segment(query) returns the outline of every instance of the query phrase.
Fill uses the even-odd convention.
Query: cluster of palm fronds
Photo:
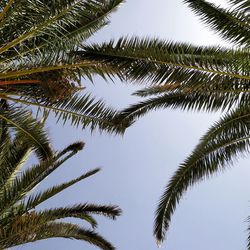
[[[93,230],[97,226],[97,222],[92,215],[101,215],[113,219],[120,215],[121,211],[117,206],[88,204],[87,203],[77,204],[71,206],[35,211],[36,207],[69,187],[93,175],[99,171],[99,168],[91,170],[72,180],[52,187],[46,190],[34,193],[33,189],[66,161],[83,148],[84,144],[81,142],[77,142],[58,152],[54,152],[50,146],[48,138],[46,134],[42,129],[42,124],[33,125],[32,129],[38,133],[43,144],[39,146],[27,137],[22,130],[13,135],[12,130],[3,120],[0,124],[0,231],[0,248],[3,249],[39,240],[55,237],[71,238],[85,241],[107,250],[115,249],[110,242],[109,242]],[[40,162],[22,171],[22,167],[32,152],[36,154]],[[91,225],[92,230],[75,224],[59,220],[65,218],[77,218],[82,220]]]
[[[115,10],[123,0],[81,0],[27,0],[5,0],[0,2],[0,184],[0,248],[4,249],[33,241],[55,237],[72,238],[85,241],[95,245],[102,249],[111,250],[115,247],[94,231],[97,223],[93,215],[98,214],[114,219],[122,213],[118,206],[105,205],[83,204],[39,211],[33,210],[40,204],[78,182],[98,172],[100,169],[91,170],[77,178],[62,184],[54,186],[42,192],[31,193],[35,187],[62,164],[83,148],[83,143],[75,143],[58,152],[54,152],[50,147],[49,140],[43,128],[48,114],[53,112],[57,118],[63,122],[70,121],[72,125],[79,126],[83,128],[100,129],[108,132],[123,133],[128,124],[112,119],[117,115],[116,111],[108,107],[101,101],[96,101],[88,93],[78,94],[77,92],[82,89],[81,82],[82,77],[91,79],[93,74],[97,74],[103,77],[110,77],[114,75],[121,76],[111,68],[101,63],[93,63],[80,57],[74,52],[80,50],[83,43],[90,36],[108,23],[108,15]],[[91,229],[86,228],[60,220],[68,217],[81,219],[90,224]],[[36,153],[39,163],[22,171],[22,167],[31,153]],[[37,111],[43,111],[41,122],[33,118]]]
[[[52,112],[63,122],[70,121],[72,125],[79,126],[83,128],[89,127],[93,129],[98,128],[107,132],[122,133],[129,125],[113,119],[117,112],[111,108],[106,107],[102,101],[95,101],[88,93],[78,94],[77,92],[83,88],[80,83],[83,78],[91,78],[95,74],[105,77],[117,76],[122,77],[120,73],[100,62],[91,62],[74,52],[81,50],[85,40],[108,23],[108,15],[116,10],[123,0],[81,0],[58,0],[54,1],[40,0],[29,1],[25,0],[14,1],[10,0],[0,2],[0,98],[14,104],[24,111],[27,106],[32,106],[47,113]],[[6,116],[2,115],[2,119],[8,120]],[[30,130],[26,134],[32,134]],[[20,127],[21,123],[15,125]]]
[[[211,47],[204,47],[187,44],[168,42],[155,39],[122,38],[116,42],[112,41],[101,45],[85,46],[83,55],[90,61],[100,61],[122,72],[126,77],[135,81],[155,83],[154,85],[138,91],[134,95],[148,98],[123,110],[117,117],[118,120],[125,120],[131,122],[152,110],[163,108],[180,108],[184,110],[211,111],[222,111],[226,114],[216,123],[209,130],[202,138],[200,142],[190,155],[179,167],[169,182],[160,200],[156,213],[154,233],[159,244],[163,241],[174,211],[182,196],[189,187],[197,182],[209,177],[218,171],[222,170],[241,154],[250,152],[250,112],[249,108],[250,100],[250,55],[249,51],[250,39],[250,2],[246,0],[227,0],[231,7],[227,9],[217,6],[205,0],[185,0],[191,9],[214,30],[235,46],[231,48]],[[250,235],[248,241],[248,249],[250,249]]]
[[[85,41],[98,30],[107,24],[109,14],[114,11],[124,0],[17,0],[5,0],[0,2],[0,91],[1,107],[0,112],[2,152],[12,153],[1,153],[2,188],[1,195],[3,209],[0,213],[2,224],[0,246],[4,248],[12,246],[17,234],[26,242],[55,236],[57,234],[85,240],[94,239],[94,243],[104,249],[112,249],[111,245],[90,231],[85,231],[77,226],[53,221],[65,217],[80,217],[95,225],[90,213],[101,212],[100,208],[83,204],[75,207],[43,212],[29,211],[46,198],[62,190],[59,186],[25,199],[27,192],[69,157],[77,152],[77,144],[57,153],[51,151],[45,134],[41,129],[41,124],[37,123],[28,107],[32,105],[46,114],[51,111],[63,122],[69,121],[76,126],[95,128],[115,133],[121,133],[138,118],[150,111],[160,108],[180,108],[186,110],[213,111],[222,110],[226,115],[210,129],[191,154],[178,169],[168,184],[157,209],[154,234],[160,243],[164,238],[173,213],[177,204],[188,187],[219,170],[224,168],[240,154],[249,151],[250,135],[249,129],[250,119],[249,103],[250,97],[250,55],[248,46],[250,45],[250,4],[248,0],[227,0],[232,8],[224,9],[204,0],[184,0],[205,22],[223,37],[234,44],[234,48],[205,47],[162,41],[156,39],[122,38],[117,41],[111,41],[101,44],[86,45]],[[96,101],[88,94],[78,95],[78,90],[82,88],[79,81],[84,78],[91,78],[96,74],[108,79],[116,75],[121,79],[152,84],[134,94],[148,98],[120,112],[107,107],[102,101]],[[24,158],[32,148],[39,156],[41,163],[20,175],[15,174]],[[104,215],[115,216],[119,214],[117,208],[102,207]],[[31,221],[30,228],[21,235],[21,228],[28,227],[27,220]],[[66,187],[91,174],[91,173],[62,186]],[[9,138],[9,129],[15,134],[14,139]],[[26,145],[28,138],[33,142]],[[7,140],[6,146],[2,143]],[[10,161],[12,155],[16,156]],[[44,227],[48,229],[45,234]],[[81,237],[85,232],[87,236]]]

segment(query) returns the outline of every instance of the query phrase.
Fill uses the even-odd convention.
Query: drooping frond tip
[[[79,151],[83,149],[85,145],[85,143],[81,141],[80,142],[76,142],[72,144],[67,147],[67,151]]]

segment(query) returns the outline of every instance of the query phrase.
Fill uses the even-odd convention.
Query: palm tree
[[[155,85],[136,91],[136,95],[149,98],[131,106],[124,110],[117,116],[117,120],[126,120],[130,122],[152,110],[163,108],[180,108],[184,110],[211,111],[222,111],[226,114],[207,131],[191,154],[179,167],[169,182],[159,202],[155,219],[154,234],[159,244],[164,240],[173,214],[176,207],[186,190],[195,183],[211,176],[216,172],[226,168],[238,156],[249,151],[250,145],[250,59],[249,47],[250,43],[250,2],[245,0],[227,0],[231,7],[227,9],[217,6],[204,0],[185,0],[191,9],[206,23],[216,31],[220,36],[233,44],[232,48],[194,46],[189,44],[169,42],[156,39],[122,38],[116,42],[105,43],[101,45],[86,46],[83,55],[91,61],[100,61],[123,72],[125,76],[139,82],[150,82]],[[248,249],[250,249],[250,228],[249,226]],[[126,54],[127,59],[123,59]]]
[[[112,119],[117,113],[114,109],[106,107],[102,101],[97,101],[88,94],[76,94],[83,88],[80,83],[82,78],[92,79],[93,75],[97,74],[105,78],[116,76],[123,78],[121,74],[104,64],[89,61],[80,57],[73,52],[81,50],[82,46],[90,36],[109,23],[108,17],[124,0],[57,0],[53,1],[43,0],[34,0],[30,1],[22,0],[15,1],[11,0],[0,1],[0,100],[8,101],[12,107],[7,113],[0,109],[0,118],[12,125],[24,129],[31,139],[36,136],[29,129],[29,124],[22,120],[22,112],[27,113],[31,110],[44,110],[43,116],[47,116],[50,111],[54,113],[56,117],[64,123],[69,120],[72,125],[84,128],[89,127],[93,129],[97,128],[109,132],[121,134],[130,124],[114,123]]]
[[[50,154],[45,155],[43,150],[33,143],[23,132],[19,132],[13,137],[9,128],[4,121],[0,121],[0,128],[1,135],[0,146],[0,248],[4,249],[27,243],[45,239],[58,237],[82,240],[92,244],[102,249],[109,250],[115,249],[110,242],[106,240],[95,231],[97,223],[93,215],[101,215],[109,218],[114,219],[122,213],[119,207],[110,205],[100,205],[84,203],[63,207],[44,209],[46,210],[36,210],[36,207],[69,187],[99,172],[99,168],[93,169],[70,181],[48,188],[47,190],[34,192],[34,188],[44,180],[49,175],[59,167],[66,161],[82,150],[84,143],[80,142],[73,143],[61,151],[55,152],[51,149],[45,134],[40,126],[40,133],[44,135],[43,140]],[[66,218],[78,218],[90,225],[93,229],[89,229],[75,224],[59,220]],[[39,162],[29,168],[25,167],[25,170],[21,171],[21,169],[29,157],[32,152],[36,154]]]

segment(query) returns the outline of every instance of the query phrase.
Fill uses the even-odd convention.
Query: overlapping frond
[[[22,199],[36,186],[41,182],[49,175],[59,167],[66,161],[73,156],[80,150],[82,149],[82,143],[76,143],[66,150],[64,150],[63,154],[58,156],[51,157],[29,168],[14,178],[11,183],[8,187],[4,186],[0,189],[1,196],[0,197],[1,204],[0,205],[0,212],[7,211],[15,204],[16,204]]]
[[[49,143],[48,138],[46,134],[42,128],[42,124],[33,118],[30,111],[20,108],[10,106],[6,109],[1,107],[0,114],[0,119],[6,123],[6,128],[11,128],[18,132],[20,137],[21,136],[23,140],[22,142],[24,145],[28,143],[32,148],[35,144],[36,153],[37,152],[41,158],[48,158],[51,154],[51,149]],[[17,140],[16,143],[20,143]]]
[[[204,93],[198,92],[185,93],[180,91],[177,92],[158,95],[156,96],[132,105],[129,107],[121,111],[116,117],[118,121],[132,122],[137,119],[141,117],[151,111],[164,108],[169,108],[174,109],[178,108],[184,110],[204,111],[208,112],[229,109],[234,105],[238,104],[243,97],[239,98],[239,92],[238,95],[229,93],[227,94],[223,93],[219,93],[205,92]],[[244,100],[249,99],[249,94],[244,96]]]
[[[71,120],[72,124],[81,124],[83,128],[90,125],[92,129],[97,128],[111,132],[120,133],[124,131],[125,127],[119,128],[110,122],[105,121],[106,114],[111,119],[113,115],[114,111],[105,107],[103,102],[94,102],[94,100],[86,95],[81,98],[73,95],[81,89],[76,85],[79,85],[82,77],[87,77],[91,79],[93,74],[98,74],[105,78],[115,75],[122,76],[111,68],[100,63],[91,63],[84,59],[79,60],[79,57],[74,55],[71,51],[78,50],[85,40],[109,22],[109,15],[116,10],[123,0],[92,0],[88,1],[84,0],[58,0],[54,1],[40,0],[20,0],[18,1],[1,1],[0,7],[0,90],[1,98],[9,97],[14,101],[19,100],[19,104],[25,99],[28,103],[21,103],[25,105],[45,106],[56,111],[56,113],[62,112],[61,117],[65,120]],[[77,105],[78,110],[73,110],[75,105]],[[82,108],[87,108],[88,111],[84,112]],[[16,98],[12,98],[14,94]]]
[[[63,49],[73,48],[79,45],[83,40],[87,38],[100,28],[107,23],[109,14],[115,10],[122,0],[108,0],[104,1],[96,0],[84,1],[86,0],[78,1],[77,0],[71,1],[66,0],[54,1],[30,1],[17,1],[10,10],[8,14],[0,24],[0,32],[5,35],[0,42],[1,45],[0,52],[3,58],[8,58],[3,53],[8,52],[7,55],[16,55],[24,53],[50,46],[56,47],[59,46]]]
[[[83,142],[76,142],[69,145],[62,150],[57,152],[51,152],[51,155],[46,158],[41,158],[38,154],[39,163],[21,172],[21,164],[27,160],[26,153],[30,150],[30,144],[25,144],[29,140],[17,134],[13,139],[8,138],[4,141],[10,145],[4,148],[4,152],[0,152],[1,171],[0,178],[0,248],[3,249],[39,240],[55,237],[71,238],[88,242],[100,248],[109,250],[114,249],[113,245],[106,240],[94,231],[80,227],[74,224],[61,222],[60,219],[71,218],[76,218],[86,222],[93,228],[97,228],[97,222],[93,215],[100,215],[112,219],[114,219],[121,214],[121,210],[118,206],[110,205],[98,205],[86,203],[82,203],[71,206],[62,207],[47,209],[39,211],[35,210],[38,205],[71,186],[99,172],[99,168],[87,172],[77,178],[61,184],[52,187],[44,191],[39,192],[35,194],[31,193],[35,187],[41,183],[44,179],[85,146]],[[31,147],[34,151],[36,147]]]
[[[0,33],[4,34],[0,40],[0,48],[1,56],[0,62],[2,75],[2,79],[24,76],[29,77],[30,74],[47,72],[55,70],[68,69],[72,69],[71,73],[67,71],[69,79],[76,71],[79,75],[79,67],[88,65],[88,62],[83,62],[75,61],[73,55],[70,51],[79,47],[83,41],[108,22],[108,17],[110,13],[116,10],[119,5],[124,0],[111,0],[101,1],[97,0],[85,1],[72,1],[64,0],[49,2],[51,1],[38,1],[18,1],[14,3],[12,8],[2,24],[0,22]]]
[[[215,173],[223,170],[229,165],[240,155],[244,153],[248,153],[250,148],[250,112],[249,108],[244,107],[240,107],[228,114],[213,126],[203,137],[190,156],[182,163],[169,182],[160,200],[156,213],[154,234],[159,242],[160,242],[164,239],[166,231],[168,230],[172,215],[176,207],[186,190],[197,182],[209,177]]]

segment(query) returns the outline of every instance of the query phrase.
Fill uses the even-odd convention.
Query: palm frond
[[[53,238],[58,237],[60,237],[79,240],[83,240],[100,248],[104,250],[115,250],[115,247],[101,236],[92,230],[89,230],[79,226],[67,223],[48,223],[50,224],[44,226],[40,231],[40,234],[38,234],[36,240],[41,239],[45,239],[53,237]],[[45,236],[43,231],[46,229],[46,234]]]
[[[248,0],[228,0],[228,1],[232,8],[237,10],[238,11],[242,12],[247,15],[249,15],[250,5],[250,1]]]
[[[47,158],[51,156],[51,150],[48,139],[47,135],[44,131],[42,127],[44,127],[38,121],[33,118],[30,111],[20,108],[16,108],[12,106],[13,107],[8,107],[8,109],[1,109],[0,112],[0,119],[4,121],[7,125],[9,128],[13,128],[14,130],[19,132],[19,134],[23,137],[30,138],[25,140],[24,139],[24,144],[28,139],[33,148],[35,144],[35,149],[41,158]]]
[[[137,119],[141,117],[150,111],[165,108],[169,108],[174,109],[179,108],[183,110],[187,110],[204,111],[208,112],[228,109],[235,105],[239,103],[239,95],[231,94],[233,95],[222,93],[213,93],[209,92],[205,93],[195,92],[187,93],[183,92],[174,92],[176,93],[164,94],[160,95],[132,105],[129,107],[121,111],[116,117],[118,121],[125,121],[130,123]],[[249,99],[249,95],[244,95],[240,98],[244,98],[244,102]]]
[[[98,214],[104,216],[108,218],[114,219],[121,214],[121,209],[116,206],[110,206],[98,205],[90,204],[84,203],[86,204],[78,204],[70,207],[66,207],[56,208],[45,210],[40,212],[36,212],[37,216],[47,217],[49,219],[46,221],[51,221],[64,218],[71,217],[79,218],[81,219],[85,219],[85,215],[94,214]]]
[[[30,1],[23,6],[24,1],[19,1],[13,9],[9,16],[5,20],[2,24],[2,31],[5,35],[9,34],[9,41],[0,41],[0,43],[4,44],[0,49],[0,54],[1,54],[21,44],[24,48],[29,47],[29,43],[33,46],[39,47],[40,44],[47,40],[47,44],[50,44],[51,40],[67,40],[67,35],[72,35],[72,31],[76,31],[79,35],[79,29],[86,25],[87,37],[94,31],[105,23],[106,23],[106,17],[113,9],[114,11],[123,0],[112,0],[102,1],[98,0],[82,1],[73,1],[63,0],[50,3],[47,1],[38,1]],[[20,29],[11,34],[11,31],[15,30],[21,23]],[[77,43],[79,44],[79,39],[76,39]]]
[[[245,107],[240,107],[228,114],[213,126],[203,137],[190,156],[182,163],[169,182],[160,200],[156,213],[154,233],[158,241],[160,242],[164,239],[166,231],[168,230],[172,215],[181,198],[188,188],[197,182],[209,177],[215,173],[224,170],[226,166],[230,165],[239,155],[249,151],[250,147],[250,110],[244,106]]]
[[[31,195],[23,205],[24,212],[34,208],[39,205],[43,202],[47,200],[61,192],[67,188],[81,181],[82,180],[87,178],[95,174],[101,170],[98,168],[87,172],[77,178],[62,184],[54,186],[53,187],[39,193]]]
[[[189,44],[182,44],[162,41],[158,39],[140,39],[135,37],[133,38],[122,38],[115,42],[111,41],[107,43],[84,46],[82,51],[75,52],[79,57],[95,63],[100,62],[107,65],[120,72],[129,79],[137,81],[148,81],[155,84],[166,83],[178,83],[183,84],[191,81],[196,84],[213,82],[214,77],[221,81],[224,79],[228,81],[250,80],[248,75],[249,67],[247,61],[249,57],[247,50],[240,50],[224,49],[216,47],[205,47],[193,46]]]
[[[247,250],[249,250],[250,248],[250,218],[249,216],[247,220],[249,224],[247,231],[248,233],[247,240]]]
[[[93,228],[97,226],[97,222],[92,215],[101,215],[109,218],[114,219],[121,214],[121,210],[118,206],[108,205],[98,205],[86,203],[82,203],[71,206],[61,207],[39,211],[34,210],[39,204],[74,184],[98,172],[100,169],[91,170],[77,178],[56,186],[34,195],[27,195],[30,191],[63,163],[74,155],[85,146],[83,142],[75,142],[65,148],[57,153],[53,152],[53,156],[46,159],[39,159],[39,163],[33,167],[29,168],[10,179],[8,185],[1,183],[0,196],[0,248],[3,249],[39,240],[58,237],[82,240],[90,243],[102,249],[108,250],[115,249],[108,241],[94,231],[86,229],[74,224],[57,221],[66,218],[77,218],[89,223]],[[3,159],[4,153],[12,154],[13,158],[10,164],[19,165],[20,160],[23,156],[23,152],[20,147],[13,147],[17,151],[9,151],[12,147],[6,147],[6,152],[0,152],[0,160],[3,164]],[[25,143],[28,139],[18,136],[9,142],[10,146],[13,141],[19,141],[20,145]],[[4,172],[1,172],[0,178],[3,178]],[[7,176],[12,176],[8,172]]]
[[[44,103],[37,103],[15,98],[5,95],[0,95],[0,97],[7,100],[27,105],[33,105],[33,106],[45,109],[50,110],[54,113],[58,121],[60,120],[64,123],[70,119],[71,124],[77,127],[80,126],[83,128],[90,127],[92,131],[97,128],[111,133],[123,134],[125,130],[131,123],[120,121],[114,120],[118,112],[112,109],[105,106],[104,102],[100,101],[97,101],[88,94],[81,96],[76,94],[59,102],[48,104]]]
[[[25,44],[19,47],[18,53],[13,50],[12,55],[7,57],[7,60],[12,60],[17,59],[17,57],[30,55],[32,53],[37,50],[41,53],[44,49],[48,50],[48,46],[58,50],[58,49],[63,50],[75,48],[75,46],[82,43],[86,39],[93,34],[98,30],[108,23],[108,16],[111,12],[115,11],[118,5],[122,2],[121,0],[117,1],[78,1],[77,5],[73,8],[75,12],[75,15],[70,17],[69,21],[62,21],[57,25],[57,29],[52,36],[45,32],[45,33],[28,40]],[[51,9],[57,8],[58,3],[56,4],[55,2],[50,4],[47,2],[44,7],[46,10],[46,4],[50,11],[51,15]],[[70,1],[65,2],[64,0],[65,4],[73,4],[69,2]],[[34,12],[30,13],[34,15]],[[6,58],[4,60],[6,63]]]
[[[2,187],[1,191],[0,202],[1,200],[0,208],[0,212],[5,212],[12,208],[12,206],[18,203],[22,199],[36,186],[42,181],[50,174],[63,164],[66,161],[76,154],[80,150],[82,149],[82,144],[78,142],[79,143],[72,144],[71,147],[67,147],[66,152],[65,149],[63,155],[59,153],[59,157],[57,156],[51,157],[37,164],[23,172],[19,175],[15,177],[12,181],[11,185],[7,187]]]
[[[226,10],[204,0],[184,0],[195,13],[200,16],[202,20],[206,23],[214,30],[218,31],[222,37],[228,40],[240,45],[249,46],[250,42],[250,21],[249,16],[242,12],[235,10]]]
[[[14,0],[10,0],[6,3],[3,4],[6,4],[2,7],[1,5],[0,10],[0,21],[3,19],[8,12],[8,11],[11,7],[14,2]]]
[[[0,228],[0,233],[1,237],[0,242],[0,246],[3,248],[7,248],[27,243],[50,238],[64,238],[82,240],[94,245],[104,250],[111,250],[116,249],[110,243],[101,236],[92,230],[89,230],[71,223],[56,222],[52,222],[46,223],[46,217],[38,216],[34,212],[25,216],[20,217],[6,228]]]

